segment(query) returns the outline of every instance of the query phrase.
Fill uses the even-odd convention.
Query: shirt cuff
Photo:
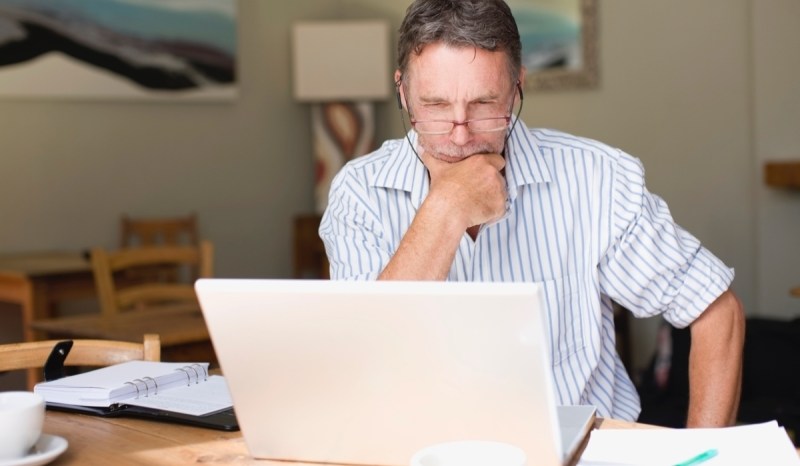
[[[688,326],[696,319],[723,293],[729,289],[734,277],[734,270],[728,267],[717,257],[705,248],[701,246],[685,274],[683,282],[676,296],[675,300],[663,316],[669,323],[678,328],[683,328]]]

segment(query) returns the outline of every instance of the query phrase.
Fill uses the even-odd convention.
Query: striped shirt
[[[513,128],[506,150],[506,178],[511,209],[502,220],[482,227],[474,242],[466,232],[462,237],[447,279],[455,281],[490,281],[541,282],[545,291],[546,316],[556,400],[560,404],[594,404],[600,416],[635,421],[640,411],[639,397],[616,351],[612,299],[640,318],[660,314],[674,326],[686,327],[730,286],[734,273],[690,234],[674,223],[665,201],[646,190],[641,162],[619,150],[592,140],[544,129],[529,129],[521,122]],[[377,151],[349,162],[335,178],[319,232],[325,244],[333,279],[375,280],[388,263],[429,191],[427,170],[410,149],[417,139],[413,131],[404,139],[386,141]]]

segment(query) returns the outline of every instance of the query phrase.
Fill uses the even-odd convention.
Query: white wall
[[[0,139],[2,143],[0,198],[0,251],[89,248],[94,245],[115,246],[118,240],[118,219],[123,212],[135,216],[170,216],[195,211],[199,215],[201,234],[215,242],[217,254],[216,271],[221,276],[287,276],[290,271],[290,224],[293,214],[312,210],[312,178],[307,108],[296,104],[289,94],[289,22],[308,13],[302,8],[326,2],[281,3],[280,15],[270,9],[275,3],[249,0],[241,2],[239,40],[240,96],[235,102],[216,104],[49,100],[0,100]]]

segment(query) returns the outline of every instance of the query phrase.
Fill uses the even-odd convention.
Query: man
[[[740,302],[729,289],[734,273],[673,221],[663,200],[645,190],[643,169],[637,159],[602,143],[550,130],[529,129],[512,114],[514,106],[521,105],[525,71],[521,64],[521,46],[516,24],[507,5],[501,0],[416,0],[409,8],[400,30],[396,79],[398,104],[407,111],[412,130],[403,139],[387,141],[378,151],[350,162],[335,178],[320,230],[330,260],[332,279],[389,280],[531,281],[543,283],[547,305],[547,320],[557,401],[562,404],[592,404],[601,416],[635,421],[640,411],[639,398],[615,350],[612,299],[639,316],[662,315],[675,326],[691,326],[689,426],[724,426],[735,421],[740,389],[744,320]]]

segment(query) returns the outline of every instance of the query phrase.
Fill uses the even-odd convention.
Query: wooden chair
[[[145,334],[142,343],[138,343],[108,340],[97,340],[79,339],[73,340],[73,346],[65,361],[65,366],[106,366],[132,360],[161,361],[161,348],[159,334]],[[42,377],[33,370],[43,368],[47,359],[54,347],[60,340],[47,340],[43,341],[15,343],[0,345],[0,372],[17,370],[28,369],[28,387],[31,388]]]
[[[136,246],[179,245],[199,245],[199,239],[196,215],[193,213],[185,217],[165,218],[131,218],[126,215],[122,215],[120,227],[120,248],[126,248]]]
[[[199,241],[196,215],[193,213],[184,217],[158,218],[132,218],[125,215],[121,216],[120,231],[120,248],[126,248],[152,246],[197,246]],[[138,278],[149,281],[164,279],[171,281],[178,281],[178,270],[175,266],[161,265],[160,266],[142,267],[126,270],[127,277],[133,279]],[[194,279],[198,278],[199,272],[196,268],[192,269]]]
[[[330,279],[330,267],[324,245],[318,233],[321,219],[320,215],[303,215],[294,217],[293,240],[293,278]]]
[[[211,277],[213,266],[213,247],[209,241],[201,241],[199,246],[152,246],[122,249],[110,252],[102,248],[94,248],[91,253],[91,260],[95,283],[102,313],[107,316],[113,315],[122,310],[141,308],[154,304],[189,302],[198,303],[193,286],[193,276],[181,282],[172,281],[169,276],[153,280],[132,279],[118,272],[144,267],[163,266],[197,268],[199,277]],[[125,282],[127,286],[122,286],[119,282]],[[193,275],[187,270],[187,275]]]

